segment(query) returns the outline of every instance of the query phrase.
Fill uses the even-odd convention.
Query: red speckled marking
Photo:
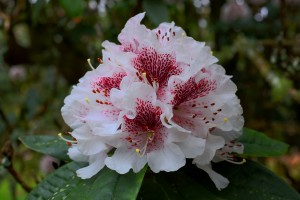
[[[163,146],[164,140],[166,137],[166,133],[164,132],[164,128],[160,119],[160,115],[163,113],[160,107],[154,107],[149,101],[145,101],[140,99],[137,99],[136,113],[136,117],[134,119],[130,119],[124,116],[124,121],[122,129],[129,133],[125,140],[129,142],[130,148],[137,148],[142,149],[145,145],[148,139],[148,143],[146,153],[147,153],[153,150],[158,150]],[[150,142],[148,136],[149,132],[154,133]]]
[[[201,79],[198,83],[196,83],[194,78],[190,78],[187,82],[183,84],[179,84],[175,85],[174,89],[171,94],[174,94],[174,98],[171,102],[172,105],[177,106],[184,102],[201,97],[208,95],[209,93],[210,92],[216,89],[216,81],[212,81],[205,78]],[[197,105],[192,105],[193,108]]]
[[[181,73],[182,69],[178,66],[176,62],[176,58],[170,54],[160,54],[155,51],[155,49],[151,48],[143,48],[138,54],[136,58],[133,59],[133,64],[136,69],[141,73],[146,73],[146,76],[149,82],[151,83],[155,82],[159,83],[159,86],[164,86],[166,85],[169,78],[173,75],[177,75]]]
[[[94,93],[99,93],[103,92],[104,96],[108,97],[110,94],[110,90],[113,88],[117,88],[118,90],[123,77],[127,75],[126,74],[125,72],[120,72],[122,73],[116,73],[111,76],[113,77],[100,77],[95,81],[91,83],[92,85],[93,90],[91,91]]]

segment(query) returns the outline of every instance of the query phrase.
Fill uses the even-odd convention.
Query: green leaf
[[[66,142],[62,140],[58,137],[57,136],[43,135],[29,135],[27,136],[23,136],[19,137],[20,141],[27,147],[35,151],[45,154],[50,155],[56,158],[63,160],[70,160],[70,159],[67,154],[68,148],[69,148],[66,144]]]
[[[60,0],[59,2],[61,6],[65,11],[68,16],[72,18],[76,17],[81,16],[83,12],[84,4],[83,0]]]
[[[147,15],[151,21],[154,25],[157,25],[163,22],[171,20],[170,19],[170,18],[167,6],[166,5],[163,1],[153,0],[144,0],[143,3],[143,9],[146,11]]]
[[[189,164],[177,172],[153,174],[146,174],[138,199],[149,200],[155,199],[164,200],[205,200],[209,199],[220,200],[254,200],[268,200],[272,199],[277,200],[299,200],[300,196],[294,189],[289,186],[282,180],[273,173],[264,167],[262,165],[252,161],[248,161],[242,165],[237,165],[226,162],[223,162],[213,165],[214,170],[221,174],[229,179],[230,183],[228,187],[220,191],[218,191],[206,173],[193,165]]]
[[[82,179],[76,176],[76,170],[82,167],[82,164],[72,162],[60,168],[53,173],[48,176],[28,195],[27,200],[47,200],[45,199],[60,200],[62,199],[67,200],[81,199],[94,200],[109,200],[113,199],[122,200],[132,200],[136,199],[138,193],[145,173],[146,171],[146,167],[138,173],[129,172],[129,173],[122,175],[118,174],[118,173],[107,168],[102,169],[98,174],[89,179]]]
[[[31,13],[31,18],[33,25],[36,25],[39,19],[43,13],[42,13],[45,8],[47,4],[47,1],[45,0],[37,0],[37,2],[36,3],[31,5],[32,10]]]
[[[241,155],[248,156],[257,156],[262,157],[277,156],[282,155],[286,153],[288,149],[288,145],[280,141],[275,140],[270,138],[264,134],[257,131],[246,128],[244,128],[243,133],[243,134],[237,141],[243,144],[244,146],[244,153]]]

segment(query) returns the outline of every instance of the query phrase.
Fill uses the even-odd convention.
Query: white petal
[[[179,147],[175,144],[172,143],[165,145],[164,149],[153,151],[147,154],[147,157],[149,166],[153,172],[157,173],[160,171],[167,171],[165,172],[175,171],[184,166],[186,162],[185,157],[183,153]]]
[[[149,85],[145,83],[139,82],[132,82],[129,87],[119,90],[115,89],[111,91],[111,96],[113,104],[117,107],[127,112],[126,114],[127,118],[133,119],[135,117],[136,113],[137,99],[141,99],[142,100],[151,102],[154,105],[160,106],[159,101],[157,101],[157,97],[154,88]],[[126,81],[126,79],[123,80]]]
[[[97,153],[98,153],[107,149],[107,146],[100,140],[93,139],[86,141],[82,141],[77,144],[79,150],[86,155],[91,155]]]
[[[238,131],[224,131],[217,128],[215,129],[211,132],[214,135],[221,136],[226,140],[224,141],[228,142],[232,140],[234,140],[238,138],[242,135],[242,130]]]
[[[144,157],[140,158],[135,162],[137,163],[134,163],[132,168],[135,173],[139,172],[142,168],[143,169],[147,162],[147,158],[146,156],[142,156]]]
[[[72,101],[71,101],[69,97],[73,97],[71,95],[66,98],[66,100],[70,103],[65,103],[61,110],[63,119],[70,127],[74,129],[79,127],[85,124],[86,120],[85,119],[86,116],[90,110],[89,106],[85,104],[87,103],[85,102],[80,102],[76,100]]]
[[[143,162],[142,162],[137,165],[138,160],[140,159],[134,150],[130,150],[126,147],[119,147],[121,148],[117,148],[113,155],[114,156],[108,157],[106,158],[105,163],[107,167],[118,172],[118,173],[123,174],[127,173],[131,168],[135,168],[135,170],[141,169],[142,168],[140,164],[143,164]]]
[[[96,174],[105,166],[104,161],[107,156],[105,152],[102,152],[102,153],[94,155],[91,155],[89,158],[89,165],[86,167],[80,169],[76,171],[77,175],[78,176],[82,178],[82,179],[86,179],[90,178]]]
[[[199,165],[204,165],[209,164],[211,160],[212,160],[216,153],[216,151],[224,146],[225,142],[224,138],[219,136],[215,136],[210,134],[208,134],[208,136],[206,140],[205,149],[203,154],[199,156],[196,157],[193,161],[193,163],[195,163]]]
[[[119,116],[123,113],[120,110],[112,106],[107,106],[107,107],[105,111],[93,111],[88,114],[86,118],[88,121],[87,120],[88,125],[92,128],[93,134],[100,136],[107,136],[114,135],[119,127],[122,121],[122,116]]]
[[[195,157],[200,155],[204,152],[205,146],[205,139],[199,138],[189,135],[185,140],[177,144],[183,152],[184,153],[186,158],[195,158]]]
[[[78,149],[76,145],[71,147],[68,150],[68,154],[71,159],[78,162],[87,162],[89,158],[87,155],[83,155]]]
[[[98,153],[107,149],[107,147],[105,144],[105,140],[99,136],[97,136],[93,135],[90,128],[86,125],[76,129],[71,133],[74,138],[76,138],[77,142],[77,147],[79,151],[86,155],[92,155]]]
[[[176,128],[169,128],[171,129],[167,129],[167,131],[168,133],[166,142],[169,143],[178,143],[183,141],[187,139],[186,138],[189,136],[189,133],[184,132],[180,131]]]
[[[208,165],[197,165],[197,167],[198,167],[206,172],[212,180],[217,188],[219,190],[223,189],[227,187],[229,183],[229,180],[221,175],[217,173],[213,170],[212,169],[210,164]]]
[[[130,44],[132,45],[134,49],[139,47],[141,43],[148,43],[148,45],[157,40],[155,34],[148,29],[143,25],[139,24],[143,18],[145,14],[146,13],[141,13],[129,19],[126,24],[124,28],[118,36],[118,40],[124,45],[125,44]]]

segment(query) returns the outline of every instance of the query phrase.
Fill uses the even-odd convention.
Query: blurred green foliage
[[[86,59],[91,58],[93,64],[97,65],[97,58],[101,56],[101,43],[105,40],[116,42],[118,34],[128,19],[135,14],[146,11],[145,25],[154,29],[161,21],[173,21],[195,39],[206,42],[212,49],[215,56],[219,58],[219,62],[233,78],[239,89],[238,94],[242,105],[247,126],[264,132],[274,138],[280,139],[292,145],[288,156],[281,158],[263,160],[300,192],[300,180],[299,176],[300,166],[300,111],[300,0],[229,0],[225,1],[213,0],[153,0],[39,0],[0,0],[0,142],[1,152],[0,156],[2,163],[0,167],[0,199],[22,199],[26,193],[4,167],[3,162],[7,159],[14,164],[14,169],[29,186],[33,187],[49,172],[41,168],[42,157],[25,148],[18,140],[19,136],[40,134],[51,135],[70,130],[61,119],[60,110],[65,96],[69,93],[71,85],[77,83],[79,78],[89,69]],[[9,151],[4,147],[8,145],[12,147]]]

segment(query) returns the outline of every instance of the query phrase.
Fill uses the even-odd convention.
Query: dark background
[[[2,165],[6,162],[13,162],[15,170],[33,188],[45,175],[51,171],[53,158],[34,153],[21,145],[17,138],[22,135],[39,134],[55,134],[69,130],[61,118],[60,109],[63,104],[63,100],[69,93],[72,84],[76,84],[78,80],[89,68],[86,60],[90,57],[94,66],[98,65],[97,58],[101,56],[101,43],[105,40],[116,42],[118,35],[128,19],[138,13],[146,11],[146,17],[143,22],[150,28],[155,28],[160,22],[173,21],[184,29],[188,35],[200,41],[205,41],[212,49],[219,62],[233,78],[238,87],[238,95],[244,108],[245,126],[265,133],[271,137],[291,144],[287,155],[275,158],[258,159],[300,192],[300,125],[300,0],[230,0],[226,1],[212,0],[100,0],[0,0],[0,145],[1,149],[0,184],[0,199],[24,199],[26,193]],[[7,143],[12,145],[11,155],[5,155]]]

